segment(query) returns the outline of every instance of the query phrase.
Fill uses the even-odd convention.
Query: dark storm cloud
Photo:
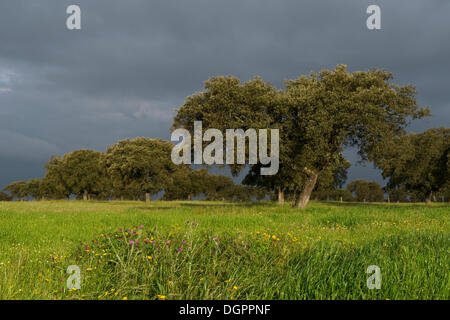
[[[282,80],[344,63],[352,70],[368,69],[372,67],[385,68],[394,73],[396,83],[417,85],[419,102],[432,108],[433,117],[413,124],[411,130],[418,131],[435,126],[447,126],[450,121],[450,94],[448,78],[450,49],[450,3],[446,1],[399,0],[395,1],[363,1],[357,0],[335,1],[202,0],[118,1],[7,1],[0,2],[0,164],[2,168],[0,186],[12,180],[42,175],[41,168],[51,154],[60,154],[78,148],[91,148],[100,150],[120,139],[138,136],[169,138],[169,129],[175,108],[179,107],[187,96],[202,89],[203,81],[214,75],[231,74],[246,80],[258,75],[281,87]],[[82,31],[68,31],[65,26],[66,7],[71,4],[79,4],[82,11]],[[382,31],[370,31],[365,27],[366,9],[369,4],[379,4],[382,10]],[[369,166],[352,168],[350,179],[360,177],[380,180],[379,175]],[[354,163],[357,158],[350,150],[347,155]]]

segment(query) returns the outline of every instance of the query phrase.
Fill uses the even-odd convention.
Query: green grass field
[[[218,202],[172,202],[154,201],[148,205],[142,202],[110,202],[51,201],[47,202],[0,202],[0,299],[384,299],[449,299],[450,205],[325,203],[312,202],[305,211],[274,204],[230,204]],[[81,271],[81,290],[69,290],[65,284],[69,275],[65,272],[69,265],[78,265]],[[382,276],[381,289],[368,289],[366,269],[371,265],[380,266]]]

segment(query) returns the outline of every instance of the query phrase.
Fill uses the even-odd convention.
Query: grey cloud
[[[55,153],[62,153],[78,148],[92,148],[100,150],[120,139],[137,136],[168,137],[174,109],[180,106],[188,95],[202,89],[204,80],[216,75],[231,74],[245,80],[258,75],[281,87],[283,80],[344,63],[352,70],[368,69],[372,67],[385,68],[394,73],[396,82],[403,84],[411,83],[417,86],[419,103],[431,106],[433,117],[413,123],[410,130],[421,131],[432,126],[447,126],[450,121],[450,92],[447,79],[450,68],[450,19],[450,1],[397,0],[300,1],[296,0],[185,0],[75,1],[82,9],[82,31],[68,31],[65,27],[66,7],[75,2],[67,0],[17,1],[0,2],[0,131],[10,134],[1,138],[0,146],[6,146],[29,167],[41,168],[46,160],[38,160]],[[382,31],[370,31],[365,28],[366,9],[369,4],[380,4],[382,11]],[[381,179],[378,172],[369,166],[352,168],[351,177],[358,175],[373,179]],[[7,166],[12,152],[0,148],[0,160],[3,168]],[[32,138],[42,145],[41,151],[26,148]],[[42,171],[23,169],[24,178]],[[0,175],[0,185],[7,183],[12,176]],[[357,156],[348,150],[348,157],[355,163]]]

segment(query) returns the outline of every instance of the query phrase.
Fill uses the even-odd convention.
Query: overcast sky
[[[350,70],[366,70],[373,67],[384,68],[393,73],[397,84],[415,84],[420,104],[430,106],[433,116],[415,123],[409,128],[417,133],[431,127],[450,125],[450,0],[398,0],[394,1],[336,0],[180,0],[136,1],[132,0],[36,1],[2,0],[0,6],[0,189],[11,181],[43,176],[43,165],[51,155],[60,155],[75,149],[88,148],[102,151],[119,140],[138,136],[170,138],[169,130],[176,108],[180,107],[187,96],[202,89],[204,80],[217,75],[234,75],[245,81],[258,75],[280,87],[284,79],[295,78],[310,71],[333,67],[337,64],[347,64]],[[382,14],[382,30],[371,31],[366,28],[366,10],[369,4],[379,4]],[[66,27],[66,7],[74,3],[81,7],[82,30],[69,31]],[[348,180],[359,178],[381,181],[381,177],[369,163],[366,167],[352,166]],[[352,151],[345,153],[354,164],[357,159]]]

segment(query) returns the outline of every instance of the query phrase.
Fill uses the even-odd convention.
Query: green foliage
[[[7,194],[3,192],[0,192],[0,201],[11,201],[12,199],[12,197]]]
[[[379,202],[384,201],[384,192],[382,188],[378,183],[369,181],[361,180],[357,180],[350,182],[347,186],[347,190],[353,194],[355,194],[356,201],[363,202],[369,201],[370,202]]]
[[[393,75],[383,70],[358,71],[352,74],[347,71],[346,66],[338,66],[333,70],[325,70],[285,82],[286,90],[277,90],[260,78],[256,78],[243,84],[235,77],[218,77],[210,79],[205,83],[205,90],[187,98],[175,117],[172,128],[184,127],[192,132],[194,120],[203,121],[203,129],[216,128],[220,130],[241,128],[245,130],[249,128],[267,128],[280,130],[280,169],[278,175],[259,178],[255,177],[256,167],[250,169],[250,175],[244,182],[251,184],[257,184],[265,188],[288,190],[304,190],[299,199],[298,206],[306,205],[319,175],[342,163],[343,146],[357,146],[363,160],[373,160],[380,148],[380,143],[386,137],[398,136],[403,133],[409,120],[426,116],[429,111],[418,106],[414,97],[416,92],[413,86],[398,86],[390,83]],[[238,172],[244,167],[232,165],[232,172]]]
[[[21,199],[27,196],[25,187],[26,187],[27,184],[26,181],[15,181],[17,182],[13,182],[4,188],[3,191],[6,191],[10,193],[10,196],[12,199],[17,198]]]
[[[88,195],[103,195],[108,194],[110,186],[106,172],[100,161],[103,153],[91,150],[78,150],[69,153],[60,158],[54,157],[45,165],[47,170],[45,179],[47,184],[51,185],[49,189],[47,185],[47,191],[43,191],[41,195],[46,195],[51,198],[67,197],[73,193],[77,198],[84,197],[87,201]]]
[[[432,194],[435,194],[439,192],[444,193],[448,190],[450,183],[450,129],[446,128],[432,128],[420,134],[412,134],[399,137],[385,141],[384,146],[376,156],[375,163],[382,170],[383,178],[389,178],[388,186],[390,189],[403,188],[409,192],[414,199],[431,201]]]
[[[137,138],[129,140],[124,140],[120,141],[112,147],[108,147],[102,162],[111,178],[116,197],[125,195],[138,200],[143,193],[156,194],[170,184],[172,174],[176,171],[176,167],[172,162],[170,156],[172,148],[172,143],[160,139]]]
[[[183,165],[179,165],[175,171],[171,174],[171,178],[170,182],[166,186],[163,198],[165,200],[183,200],[190,199],[199,195],[206,191],[206,186],[205,182],[208,177],[208,173],[206,169],[196,170],[191,169],[189,166]]]

